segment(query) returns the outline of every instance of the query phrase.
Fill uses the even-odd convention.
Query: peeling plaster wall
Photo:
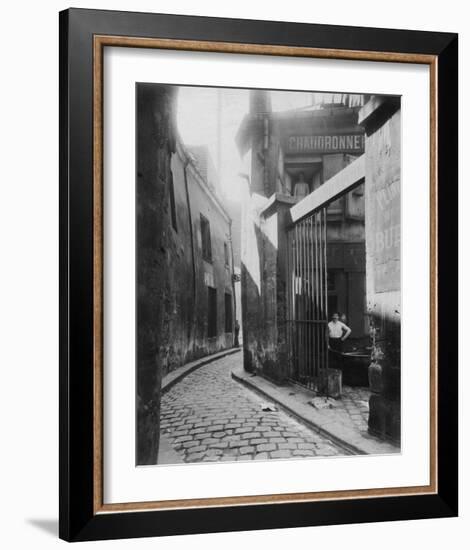
[[[400,233],[401,229],[400,210],[400,188],[401,182],[400,159],[400,111],[397,111],[387,122],[368,137],[366,143],[366,201],[367,221],[366,244],[367,294],[369,312],[394,323],[400,323],[401,297],[400,287],[401,271],[401,254]]]
[[[380,381],[381,391],[373,394],[370,401],[369,429],[379,436],[399,441],[401,421],[400,407],[401,385],[401,246],[400,242],[401,226],[400,198],[401,192],[401,110],[383,117],[373,128],[368,130],[366,142],[366,183],[365,187],[366,207],[366,264],[367,278],[366,282],[368,311],[373,337],[373,356],[380,371]]]
[[[286,298],[285,269],[285,208],[267,217],[263,216],[262,212],[269,199],[278,188],[279,181],[278,162],[280,151],[279,129],[269,123],[267,126],[260,120],[253,133],[249,155],[249,184],[246,188],[242,203],[242,240],[241,255],[242,267],[241,272],[244,364],[244,368],[251,372],[259,372],[281,384],[287,378],[287,363],[285,305]],[[269,137],[264,134],[267,128]]]
[[[259,212],[267,200],[258,196],[251,196],[247,188],[242,205],[241,269],[243,350],[244,348],[244,365],[246,370],[253,372],[259,368],[258,352],[261,348],[261,334],[264,328],[262,290],[264,243],[263,243]]]
[[[191,360],[233,346],[234,298],[230,219],[179,142],[176,134],[174,117],[177,87],[152,84],[138,84],[137,89],[137,169],[136,192],[137,214],[137,287],[136,291],[137,307],[137,464],[155,464],[158,457],[161,380],[166,373]],[[215,335],[208,338],[208,285],[217,290],[217,319]],[[200,220],[202,213],[210,224],[212,259],[210,263],[203,259]],[[225,293],[231,295],[232,313],[231,331],[225,332]],[[225,258],[224,242],[228,247],[228,265]],[[174,203],[172,208],[172,187]]]
[[[165,305],[167,301],[166,289],[169,284],[166,253],[169,221],[168,210],[168,182],[170,175],[170,159],[175,145],[173,123],[174,87],[139,84],[137,88],[137,176],[136,180],[137,230],[136,238],[137,258],[136,288],[137,343],[137,464],[155,464],[158,458],[161,387],[163,369],[159,350],[164,322]]]
[[[164,374],[192,360],[233,346],[233,327],[235,307],[232,277],[233,271],[230,232],[230,219],[216,199],[194,165],[189,163],[182,147],[179,143],[177,149],[171,158],[177,222],[175,230],[171,224],[167,229],[166,249],[167,265],[170,274],[169,283],[165,293],[165,319],[160,348]],[[208,286],[217,290],[217,325],[216,336],[208,337]],[[201,214],[210,222],[212,262],[206,261],[202,256]],[[230,332],[225,332],[225,293],[232,296],[232,328]],[[229,252],[229,264],[225,262],[224,242]]]

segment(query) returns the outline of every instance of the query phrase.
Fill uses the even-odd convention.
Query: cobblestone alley
[[[162,398],[161,430],[184,462],[252,460],[296,458],[303,457],[340,455],[345,453],[332,442],[297,421],[282,411],[262,411],[264,399],[231,378],[231,371],[243,359],[240,352],[220,359],[202,367],[187,376],[170,389]]]

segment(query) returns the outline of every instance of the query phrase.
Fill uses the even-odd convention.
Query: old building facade
[[[257,328],[257,309],[251,304],[262,286],[270,292],[278,308],[284,295],[286,303],[282,306],[287,309],[286,266],[281,264],[288,253],[283,236],[289,223],[289,208],[303,197],[314,191],[364,153],[364,129],[357,124],[359,106],[330,105],[315,109],[276,113],[271,111],[268,93],[252,94],[251,113],[241,127],[239,139],[251,153],[249,191],[244,201],[245,217],[243,236],[245,243],[244,276],[244,336],[247,343],[245,355],[248,368],[266,370],[267,362],[258,335],[269,329],[269,322]],[[365,258],[364,187],[360,186],[352,192],[328,205],[326,230],[328,243],[326,263],[328,267],[327,309],[331,312],[336,311],[344,315],[353,331],[351,342],[360,345],[367,339],[368,329],[365,294]],[[260,270],[269,278],[258,285],[251,284],[249,275],[257,272],[257,255],[252,251],[254,241],[258,252],[267,261],[271,254],[275,258],[278,277],[270,280],[268,268]],[[281,319],[290,317],[287,311],[265,312],[267,320],[272,312],[279,320],[277,339],[274,354],[282,353],[288,329],[282,325]],[[276,368],[271,377],[282,380],[286,373],[280,374]],[[302,196],[296,195],[300,179],[304,188]],[[284,217],[281,228],[277,226],[280,217]],[[258,236],[251,235],[254,226]],[[272,224],[276,225],[273,236]],[[268,303],[259,307],[270,307]]]
[[[165,328],[160,349],[164,374],[192,360],[233,346],[233,333],[235,312],[231,220],[217,192],[217,180],[207,177],[215,172],[202,171],[201,166],[211,163],[207,151],[198,149],[196,153],[191,153],[177,138],[175,154],[171,157],[171,181],[173,197],[169,204],[172,222],[167,235],[167,248],[168,268],[171,275],[172,284],[168,292],[165,313]]]
[[[373,97],[360,112],[359,119],[366,131],[365,172],[365,201],[367,219],[366,244],[367,300],[372,342],[371,388],[373,392],[370,401],[369,429],[373,433],[396,441],[400,440],[401,420],[401,235],[401,112],[399,97]]]
[[[192,152],[185,147],[178,135],[175,120],[177,87],[140,83],[137,87],[137,245],[137,390],[138,432],[137,462],[142,465],[155,463],[158,452],[159,417],[162,378],[169,372],[192,360],[233,346],[235,310],[231,220],[224,207],[217,188],[218,182],[207,152],[199,148]]]
[[[269,92],[252,90],[249,115],[242,123],[238,137],[241,153],[249,157],[246,192],[243,203],[242,232],[242,297],[244,364],[246,370],[259,373],[279,383],[292,380],[324,394],[329,392],[329,352],[326,326],[333,312],[338,312],[353,331],[344,351],[373,363],[377,375],[370,403],[370,431],[398,441],[400,421],[400,347],[399,332],[400,290],[399,205],[400,187],[399,100],[378,99],[388,107],[375,108],[378,98],[365,96],[344,96],[337,104],[320,103],[307,109],[276,113],[272,111]]]

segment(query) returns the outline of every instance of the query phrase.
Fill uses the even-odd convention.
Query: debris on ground
[[[277,410],[277,408],[271,403],[262,403],[261,406],[261,410],[267,412],[276,412]]]
[[[337,404],[335,400],[331,398],[327,397],[316,397],[309,401],[308,400],[308,404],[315,408],[320,409],[318,410],[327,409],[331,409],[337,407]]]

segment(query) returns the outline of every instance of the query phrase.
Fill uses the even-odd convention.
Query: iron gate
[[[328,322],[327,291],[326,221],[327,213],[324,206],[298,222],[287,231],[288,253],[288,312],[287,316],[288,328],[290,373],[292,380],[320,393],[327,393],[328,381],[328,341],[327,326]]]

